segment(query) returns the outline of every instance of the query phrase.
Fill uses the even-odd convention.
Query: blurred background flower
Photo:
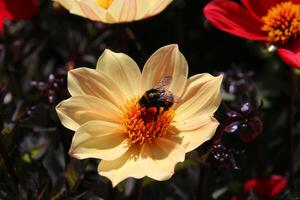
[[[270,49],[275,48],[283,61],[295,68],[300,69],[300,3],[296,0],[289,1],[281,0],[265,0],[267,1],[244,0],[239,3],[229,0],[214,0],[204,7],[204,12],[205,16],[209,22],[219,29],[234,35],[248,39],[261,41],[270,46]]]
[[[244,192],[248,193],[252,190],[255,194],[259,200],[266,199],[264,200],[271,199],[272,199],[280,194],[286,188],[288,181],[285,177],[278,175],[273,175],[267,178],[255,178],[245,181],[244,186]]]
[[[98,21],[111,24],[115,23],[119,23],[130,22],[139,20],[153,16],[159,13],[165,9],[173,0],[78,0],[54,0],[61,4],[73,14],[88,18],[91,20]]]
[[[37,13],[39,9],[39,0],[1,0],[0,3],[0,30],[4,29],[3,28],[3,24],[10,21],[14,20],[18,20],[27,19],[31,17]]]
[[[285,193],[283,192],[286,188],[288,181],[285,177],[278,175],[272,175],[272,176],[265,178],[253,178],[245,181],[243,185],[243,187],[244,193],[240,196],[242,197],[233,196],[232,195],[231,200],[245,199],[261,200],[282,199],[290,199],[291,197]]]

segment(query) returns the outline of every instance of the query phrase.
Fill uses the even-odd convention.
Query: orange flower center
[[[133,98],[125,105],[124,114],[124,126],[129,139],[132,144],[139,144],[141,145],[146,142],[150,144],[158,137],[163,137],[167,134],[174,116],[174,110],[170,109],[165,111],[161,107],[157,112],[157,108],[153,107],[148,108],[140,106],[138,102],[139,98]]]
[[[108,8],[112,3],[113,0],[96,0],[97,4],[103,8],[105,9],[109,9]]]
[[[283,45],[290,41],[291,40],[298,38],[300,35],[300,5],[298,4],[293,4],[292,2],[288,1],[287,2],[283,2],[278,4],[270,9],[269,10],[267,15],[261,18],[264,23],[264,27],[263,25],[262,30],[268,32],[268,41],[272,44],[276,44]]]

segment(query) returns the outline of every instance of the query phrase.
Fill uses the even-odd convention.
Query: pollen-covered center
[[[266,16],[262,17],[262,20],[264,23],[262,30],[268,32],[268,41],[272,44],[284,45],[285,44],[289,41],[297,38],[300,37],[300,5],[298,4],[293,4],[292,2],[288,1],[286,2],[282,2],[271,8]]]
[[[96,0],[97,4],[103,8],[105,9],[109,9],[108,8],[112,3],[113,0]]]
[[[128,135],[129,141],[133,144],[138,144],[142,145],[144,142],[151,144],[155,139],[159,137],[163,137],[167,134],[174,116],[174,110],[170,109],[165,111],[161,107],[157,112],[157,108],[153,107],[146,107],[140,106],[138,102],[139,98],[133,98],[125,105],[124,114],[124,124],[125,130]]]

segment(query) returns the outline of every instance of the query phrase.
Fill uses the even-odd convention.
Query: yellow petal
[[[114,0],[113,2],[108,9],[108,14],[113,18],[115,22],[128,22],[138,20],[144,18],[151,8],[151,7],[150,3],[146,0]]]
[[[174,118],[175,121],[182,121],[187,119],[196,115],[205,114],[212,114],[216,111],[220,104],[221,100],[221,96],[220,89],[222,80],[222,76],[214,77],[208,74],[201,74],[191,77],[188,82],[185,92],[179,101],[184,102],[176,108],[176,114]]]
[[[199,115],[194,117],[179,121],[174,121],[172,122],[172,126],[175,126],[178,131],[188,131],[197,129],[202,126],[203,126],[208,123],[211,122],[212,115],[210,114],[202,114],[204,115]]]
[[[72,7],[72,1],[68,0],[53,0],[56,2],[62,5],[65,9],[70,10]]]
[[[147,176],[152,178],[156,180],[166,180],[170,178],[174,173],[175,165],[179,162],[184,161],[185,155],[185,149],[180,145],[172,141],[165,138],[156,138],[155,143],[149,144],[147,143],[143,144],[140,155],[140,164]]]
[[[164,10],[172,1],[173,0],[149,0],[152,1],[151,9],[149,10],[148,15],[149,16],[157,15],[158,14]]]
[[[184,57],[179,50],[177,45],[173,44],[171,45],[165,46],[159,49],[150,57],[146,63],[142,72],[142,81],[143,91],[147,91],[157,85],[160,80],[167,76],[172,76],[172,81],[168,89],[178,96],[182,96],[181,95],[185,87],[188,71],[188,65]]]
[[[113,187],[125,179],[129,177],[137,178],[141,178],[145,176],[145,174],[142,167],[138,164],[138,158],[140,149],[139,146],[132,146],[125,154],[115,160],[110,161],[104,160],[101,161],[98,167],[98,172],[99,174],[108,178],[111,180]]]
[[[88,18],[95,21],[100,21],[106,23],[120,23],[134,21],[149,17],[157,14],[161,12],[172,0],[158,0],[154,1],[144,0],[53,0],[59,3],[67,9],[73,14]]]
[[[121,156],[127,151],[129,147],[127,134],[124,131],[123,127],[119,124],[103,121],[89,121],[81,126],[76,132],[73,137],[73,138],[70,150],[70,154],[74,157],[79,159],[90,158],[95,158],[107,160],[112,160],[116,159]]]
[[[84,14],[85,16],[86,17],[92,20],[97,21],[101,21],[106,22],[106,20],[107,10],[98,5],[96,1],[92,0],[78,0],[77,3]]]
[[[119,107],[121,107],[123,103],[127,100],[125,95],[120,89],[108,76],[93,69],[83,68],[77,68],[69,71],[68,76],[68,90],[72,96],[77,96],[88,95],[97,97],[105,99]]]
[[[174,130],[173,134],[168,135],[169,139],[177,142],[182,145],[185,149],[186,152],[189,152],[193,150],[199,146],[213,137],[219,124],[219,123],[215,118],[211,117],[209,121],[206,122],[208,123],[203,124],[196,129],[187,130],[187,131],[178,130]]]
[[[114,1],[110,7],[109,6],[108,13],[118,22],[125,22],[134,21],[136,17],[137,13],[137,2],[135,1],[141,1],[139,0],[114,0]]]
[[[59,104],[56,107],[57,114],[60,119],[62,124],[66,127],[70,129],[75,131],[83,124],[89,121],[96,120],[100,120],[118,123],[121,123],[122,114],[121,110],[106,100],[97,98],[96,97],[85,95],[87,96],[75,96],[63,101]]]
[[[69,10],[70,13],[78,15],[82,17],[86,17],[86,16],[82,11],[78,2],[79,1],[73,0],[53,0],[59,3],[68,10]]]
[[[141,94],[140,83],[141,77],[141,73],[137,65],[134,60],[133,60],[128,56],[122,53],[117,53],[113,52],[110,50],[106,49],[103,53],[99,59],[97,63],[97,70],[100,72],[105,74],[111,78],[115,83],[115,84],[119,85],[121,89],[129,100],[131,98],[134,96],[139,95]]]

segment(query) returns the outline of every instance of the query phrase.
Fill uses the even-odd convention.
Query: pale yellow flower
[[[119,23],[135,21],[150,17],[155,15],[159,13],[165,9],[173,0],[53,0],[59,3],[72,13],[95,21],[100,21],[106,23]]]
[[[221,101],[220,87],[222,80],[222,76],[214,77],[207,73],[194,75],[188,79],[188,65],[184,57],[180,52],[177,45],[169,45],[159,49],[149,58],[141,72],[135,62],[128,55],[105,50],[98,61],[96,70],[85,68],[78,68],[68,72],[68,89],[72,97],[61,102],[56,108],[59,117],[63,125],[75,132],[69,154],[77,159],[92,158],[102,159],[98,167],[99,174],[108,177],[114,186],[128,177],[140,178],[147,176],[157,180],[167,180],[173,175],[175,166],[179,162],[185,161],[185,153],[193,150],[213,136],[219,123],[213,116]],[[146,117],[151,115],[150,110],[140,105],[138,101],[147,90],[155,87],[160,80],[172,76],[171,84],[166,88],[179,98],[178,102],[174,103],[170,109],[160,112],[156,119]]]

